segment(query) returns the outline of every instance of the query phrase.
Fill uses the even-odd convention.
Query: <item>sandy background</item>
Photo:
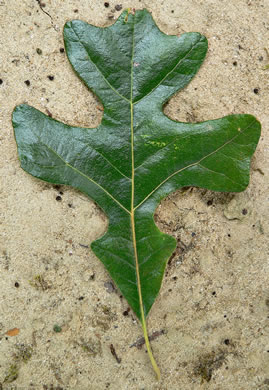
[[[269,0],[158,0],[110,1],[107,9],[102,1],[44,0],[43,12],[37,0],[0,0],[0,271],[0,389],[153,390],[199,389],[218,390],[269,390],[269,298],[268,225],[269,69],[264,69],[268,63],[269,21]],[[165,110],[171,118],[184,121],[199,121],[216,118],[233,113],[251,113],[262,122],[262,137],[252,163],[250,186],[243,194],[221,194],[194,188],[174,193],[161,204],[156,215],[158,226],[178,239],[178,248],[169,263],[160,294],[152,310],[148,321],[150,332],[163,331],[151,344],[162,372],[162,380],[157,384],[144,348],[129,347],[141,336],[141,327],[113,285],[99,260],[85,246],[105,232],[107,224],[106,218],[95,204],[79,193],[67,187],[54,187],[36,180],[20,169],[10,116],[15,105],[25,102],[67,124],[95,127],[99,122],[102,114],[97,101],[74,74],[63,51],[62,27],[67,20],[78,18],[99,26],[110,25],[120,13],[117,6],[147,8],[151,11],[159,27],[167,34],[179,34],[190,31],[198,31],[206,35],[209,41],[209,50],[204,65],[189,86],[170,101]],[[117,362],[110,349],[112,343],[121,363]]]

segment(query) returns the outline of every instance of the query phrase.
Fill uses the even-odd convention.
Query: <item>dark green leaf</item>
[[[77,188],[96,201],[109,218],[109,229],[103,237],[92,243],[92,249],[103,263],[141,322],[152,362],[156,371],[158,370],[151,354],[147,336],[145,319],[155,300],[160,288],[166,263],[176,246],[175,239],[159,231],[154,222],[154,212],[161,199],[182,186],[197,186],[217,191],[243,191],[248,184],[250,159],[256,147],[260,133],[260,123],[252,115],[232,115],[216,120],[193,124],[172,121],[163,114],[163,105],[170,97],[189,83],[203,62],[207,49],[207,39],[198,33],[188,33],[178,36],[167,36],[158,29],[148,11],[142,10],[132,14],[125,10],[113,26],[105,28],[99,28],[78,20],[71,21],[65,25],[64,36],[67,55],[76,73],[83,81],[103,101],[104,113],[100,126],[93,129],[73,127],[61,123],[26,105],[17,106],[12,117],[22,168],[34,176],[51,183],[64,184]]]

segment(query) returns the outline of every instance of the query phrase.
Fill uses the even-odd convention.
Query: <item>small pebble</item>
[[[108,281],[104,283],[104,287],[105,287],[108,293],[112,293],[116,291],[115,290],[114,284],[110,281]]]
[[[23,82],[28,86],[30,86],[30,82],[31,81],[27,80]]]
[[[54,80],[54,76],[50,75],[48,76],[47,76],[50,81],[53,81]]]

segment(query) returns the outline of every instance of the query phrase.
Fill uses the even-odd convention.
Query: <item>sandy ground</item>
[[[0,274],[0,389],[157,390],[197,389],[220,390],[269,390],[269,307],[268,218],[269,76],[267,47],[269,40],[269,0],[158,0],[110,1],[107,9],[102,1],[44,0],[43,12],[36,0],[0,0],[0,170]],[[20,169],[10,116],[15,105],[25,102],[67,124],[95,127],[100,121],[102,113],[98,109],[98,102],[74,74],[63,51],[62,27],[67,20],[78,18],[99,26],[110,25],[119,14],[115,5],[149,8],[162,31],[168,34],[198,31],[206,35],[209,41],[209,50],[204,65],[189,86],[170,101],[165,110],[171,118],[184,121],[198,121],[217,118],[232,113],[251,113],[262,122],[262,136],[252,164],[250,185],[245,192],[238,194],[221,194],[194,188],[174,193],[161,204],[155,216],[159,227],[177,237],[178,247],[168,266],[161,291],[148,319],[150,333],[159,331],[163,333],[151,343],[162,373],[162,381],[157,383],[144,348],[129,347],[142,335],[140,325],[114,287],[102,265],[90,250],[79,244],[88,245],[106,230],[107,220],[98,207],[78,192],[66,187],[54,187],[36,180]],[[112,343],[121,363],[117,362],[110,349]]]

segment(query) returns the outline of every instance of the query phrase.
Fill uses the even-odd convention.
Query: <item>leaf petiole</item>
[[[158,366],[153,356],[150,344],[147,329],[146,322],[144,314],[144,311],[142,311],[142,318],[141,318],[143,333],[144,337],[146,346],[151,363],[156,374],[158,382],[160,379],[160,371]]]

